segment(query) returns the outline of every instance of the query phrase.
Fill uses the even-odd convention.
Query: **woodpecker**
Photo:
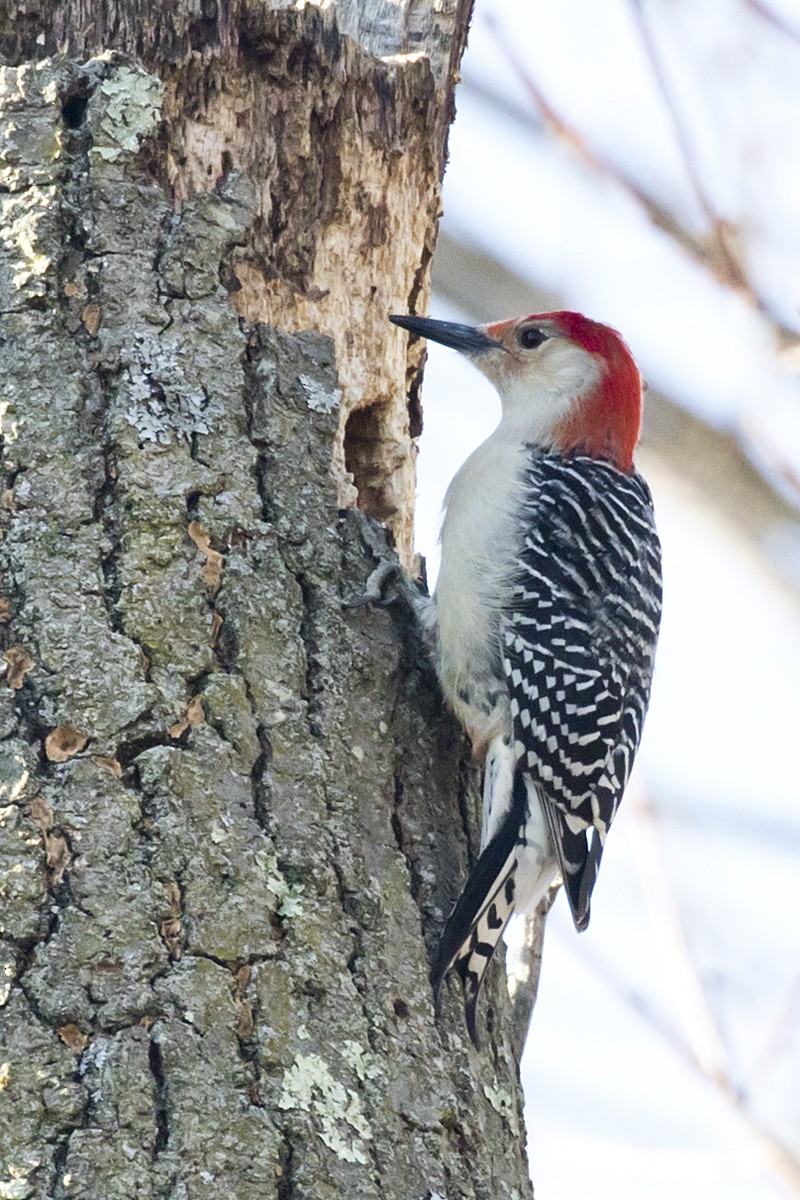
[[[413,601],[425,627],[444,694],[465,728],[484,767],[482,850],[444,929],[431,977],[436,996],[446,974],[454,967],[463,983],[467,1027],[477,1045],[476,1006],[484,973],[511,915],[532,910],[560,874],[577,931],[585,930],[605,840],[630,774],[648,704],[661,609],[660,547],[649,488],[632,463],[641,423],[642,379],[628,347],[616,331],[576,313],[561,310],[476,327],[411,316],[391,316],[394,325],[462,352],[495,386],[503,403],[500,424],[455,475],[446,494],[441,537],[441,567],[433,599]]]

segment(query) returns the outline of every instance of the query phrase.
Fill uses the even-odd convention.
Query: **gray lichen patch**
[[[8,193],[20,192],[32,186],[53,182],[54,168],[62,150],[62,125],[57,104],[59,87],[53,64],[46,60],[39,63],[0,67],[0,109],[4,118],[0,128],[0,182]]]
[[[0,251],[0,307],[4,314],[4,327],[11,333],[15,327],[14,314],[28,312],[32,306],[39,308],[51,289],[54,264],[58,257],[59,229],[55,210],[58,198],[56,183],[62,150],[62,141],[57,78],[50,65],[45,63],[38,66],[0,67]]]
[[[280,739],[282,727],[288,723],[290,727],[303,717],[305,706],[303,695],[307,664],[301,633],[303,614],[302,589],[291,572],[285,567],[274,536],[250,539],[248,555],[230,555],[217,602],[219,607],[237,626],[238,667],[246,678],[258,709],[264,715],[277,743]]]
[[[215,673],[208,678],[202,693],[203,703],[207,721],[232,748],[237,758],[237,764],[249,778],[262,752],[258,736],[258,729],[243,675]]]
[[[59,918],[57,934],[37,948],[26,974],[26,990],[44,1018],[55,1027],[73,1023],[84,1029],[97,1024],[102,1028],[112,1028],[134,1023],[152,1011],[152,980],[165,968],[166,954],[156,930],[157,894],[124,880],[96,912],[81,912],[75,907],[67,908]]]
[[[226,295],[220,277],[221,258],[235,247],[246,243],[257,209],[258,195],[251,179],[234,172],[222,177],[216,191],[200,193],[172,220],[159,266],[159,274],[163,289],[171,296],[195,300],[219,293]]]
[[[207,411],[210,401],[201,386],[188,381],[180,363],[177,348],[153,335],[145,335],[131,348],[122,364],[121,415],[134,429],[139,440],[167,444],[176,437],[190,443],[193,435],[209,433]]]
[[[99,91],[102,101],[95,110],[99,116],[93,123],[93,141],[91,153],[108,162],[113,162],[125,155],[136,155],[143,138],[154,133],[159,121],[165,84],[156,76],[148,73],[140,67],[117,62],[113,71],[100,85]]]
[[[21,194],[4,196],[0,202],[1,239],[4,246],[12,251],[14,258],[5,257],[6,268],[0,277],[0,297],[9,310],[47,295],[47,278],[53,266],[53,260],[43,248],[53,230],[52,208],[55,197],[55,189],[33,185]]]
[[[49,728],[69,724],[87,734],[95,751],[114,745],[114,732],[134,722],[152,703],[155,694],[146,679],[146,664],[139,646],[110,624],[96,532],[84,526],[70,537],[46,534],[36,539],[23,513],[4,543],[1,556],[9,566],[9,575],[30,594],[37,594],[37,603],[21,610],[17,627],[36,649],[35,664],[28,676],[34,694],[40,695],[39,712],[42,723]]]
[[[226,1194],[235,1179],[236,1195],[244,1200],[263,1200],[266,1181],[273,1179],[281,1156],[281,1140],[268,1111],[257,1103],[257,1084],[251,1066],[240,1058],[233,1003],[219,967],[195,964],[192,988],[197,1005],[192,1011],[199,1023],[202,1004],[207,1008],[208,1022],[202,1034],[192,1022],[176,1016],[159,1021],[151,1031],[164,1103],[160,1168],[167,1179],[178,1171],[186,1196]]]
[[[325,387],[320,387],[319,383],[311,376],[299,374],[298,379],[304,389],[309,407],[314,411],[324,413],[331,413],[337,410],[341,400],[341,392],[338,388],[331,390]]]
[[[512,1095],[508,1087],[499,1084],[493,1085],[484,1082],[483,1092],[495,1111],[506,1121],[515,1136],[520,1136],[518,1103],[516,1097]]]
[[[175,1016],[188,1025],[203,1039],[210,1035],[210,1040],[227,1042],[233,1048],[238,1012],[234,998],[236,983],[234,975],[225,967],[206,958],[187,955],[164,977],[155,984],[163,1013]]]
[[[323,1057],[312,1053],[297,1056],[290,1069],[285,1073],[278,1106],[282,1110],[298,1109],[310,1115],[314,1130],[328,1148],[345,1162],[365,1165],[369,1161],[365,1144],[372,1138],[372,1132],[363,1112],[358,1093],[335,1078]]]

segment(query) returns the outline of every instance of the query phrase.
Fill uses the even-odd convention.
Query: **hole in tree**
[[[191,22],[188,32],[191,48],[195,51],[202,51],[219,44],[220,37],[217,19],[217,5],[211,0],[206,0],[201,6],[202,12],[199,18]]]
[[[412,439],[420,436],[423,429],[423,416],[420,395],[421,373],[417,373],[411,384],[408,395],[409,434]]]
[[[350,413],[345,429],[344,448],[346,469],[352,474],[358,497],[358,507],[368,515],[378,520],[384,521],[395,515],[399,508],[393,481],[395,472],[402,463],[402,452],[395,439],[389,435],[389,404],[383,400]]]
[[[88,105],[88,96],[76,94],[68,98],[62,106],[62,119],[67,127],[73,129],[79,129],[83,122]]]

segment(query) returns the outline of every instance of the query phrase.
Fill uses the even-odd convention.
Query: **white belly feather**
[[[439,673],[445,694],[470,735],[475,755],[485,759],[482,849],[496,833],[510,807],[515,764],[510,709],[501,656],[500,617],[509,600],[521,532],[517,515],[522,498],[521,478],[528,452],[524,443],[510,444],[493,435],[475,451],[455,476],[445,497],[441,566],[435,594],[440,662]],[[557,866],[549,829],[531,780],[527,780],[529,803],[522,844],[518,848],[516,912],[524,912],[535,905],[553,881]]]
[[[520,479],[527,453],[524,444],[511,444],[494,434],[471,455],[451,482],[445,500],[445,513],[442,529],[442,559],[435,597],[438,621],[441,681],[447,697],[471,736],[476,753],[482,753],[489,739],[498,732],[508,732],[508,711],[500,652],[499,618],[507,599],[519,537],[515,492],[522,494]],[[498,704],[498,683],[503,702]]]

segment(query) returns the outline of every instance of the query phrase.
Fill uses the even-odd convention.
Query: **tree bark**
[[[414,640],[383,612],[346,612],[383,548],[383,533],[364,513],[386,520],[410,560],[414,437],[419,430],[419,361],[384,317],[425,303],[454,77],[466,33],[469,3],[299,5],[251,0],[156,3],[26,0],[0,6],[0,151],[3,458],[0,612],[5,668],[0,717],[0,1197],[369,1199],[529,1197],[519,1090],[501,971],[494,972],[483,1007],[489,1034],[479,1054],[467,1042],[457,987],[450,985],[437,1019],[428,982],[428,955],[475,852],[478,822],[464,744]]]

